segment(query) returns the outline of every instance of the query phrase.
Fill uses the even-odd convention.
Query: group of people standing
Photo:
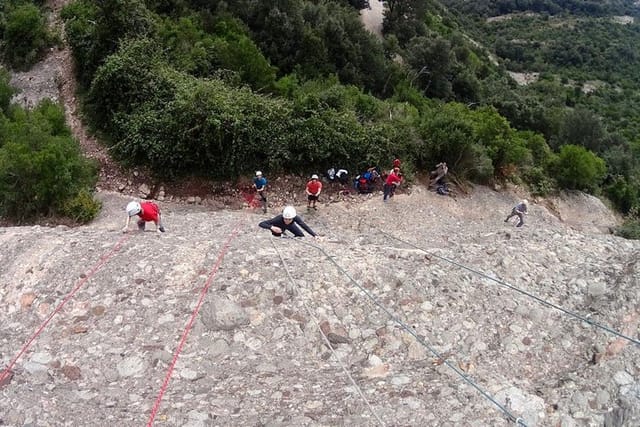
[[[258,226],[270,230],[274,236],[283,236],[287,230],[297,237],[304,237],[302,229],[316,239],[317,234],[309,227],[297,213],[296,209],[292,206],[286,206],[280,214],[273,218],[260,222]],[[161,233],[165,232],[159,207],[156,203],[149,201],[136,202],[132,201],[126,207],[127,216],[125,225],[122,231],[127,233],[132,216],[138,216],[137,226],[139,230],[144,231],[146,222],[153,222],[156,226],[156,232]],[[383,193],[383,202],[385,203],[394,196],[395,191],[402,184],[403,176],[400,171],[401,161],[395,158],[391,170],[384,178]],[[307,196],[307,210],[317,210],[316,204],[323,189],[323,185],[317,174],[313,174],[305,187],[305,192]],[[268,182],[261,171],[256,171],[253,181],[253,187],[262,207],[263,213],[266,213],[268,204],[266,188]],[[517,216],[519,220],[515,227],[524,226],[524,216],[527,215],[528,201],[524,199],[514,207],[504,222],[508,222],[512,217]],[[435,170],[430,173],[430,187],[434,185],[443,185],[443,179],[449,170],[445,162],[437,164]],[[341,169],[334,175],[342,182],[348,175],[347,170]]]

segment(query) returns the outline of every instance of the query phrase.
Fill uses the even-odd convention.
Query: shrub
[[[103,130],[108,130],[113,123],[114,114],[125,115],[132,113],[140,108],[142,104],[157,106],[164,105],[171,101],[174,95],[177,82],[180,78],[178,73],[172,72],[166,65],[162,59],[156,43],[152,39],[125,40],[121,48],[108,59],[97,71],[88,94],[87,100],[90,111],[96,124]]]
[[[4,69],[0,67],[0,113],[8,114],[9,110],[10,102],[16,90],[10,86],[10,76],[8,72]]]
[[[72,3],[64,8],[61,15],[65,22],[65,29],[78,67],[80,80],[84,86],[88,86],[97,70],[107,57],[117,50],[123,40],[135,38],[154,38],[156,31],[156,23],[153,16],[142,0],[103,0],[99,1],[79,0]]]
[[[633,181],[628,180],[621,176],[617,176],[607,180],[607,184],[603,186],[607,197],[611,200],[618,210],[624,213],[628,213],[634,205],[640,205],[640,186],[634,185]]]
[[[37,62],[42,51],[50,41],[50,36],[47,30],[46,21],[38,7],[30,3],[26,3],[16,7],[7,13],[3,37],[2,51],[5,62],[15,69],[26,69]]]
[[[604,160],[600,158],[590,151],[581,146],[571,145],[566,145],[561,148],[556,161],[552,168],[555,176],[560,186],[569,189],[583,190],[588,192],[592,192],[596,190],[606,173],[606,166]]]
[[[65,23],[65,28],[66,38],[72,49],[73,56],[75,60],[75,68],[80,82],[84,87],[88,86],[95,72],[103,58],[101,53],[98,49],[96,21],[97,21],[97,9],[94,3],[88,0],[76,0],[66,5],[61,11],[61,17]]]
[[[255,94],[245,88],[232,88],[217,80],[200,80],[173,71],[172,80],[175,86],[172,100],[164,104],[150,103],[140,104],[136,111],[118,116],[115,121],[117,142],[112,148],[112,152],[120,158],[135,163],[147,164],[161,175],[170,176],[190,174],[200,174],[216,178],[230,178],[258,167],[271,169],[281,167],[286,159],[285,147],[292,134],[290,127],[290,108],[288,103]]]
[[[86,189],[82,189],[74,196],[69,198],[62,203],[61,213],[67,217],[72,219],[76,222],[81,223],[87,223],[95,218],[98,214],[102,206],[102,203],[94,198],[92,194]]]
[[[627,218],[622,225],[616,228],[615,234],[624,238],[629,239],[640,240],[640,210],[637,206],[631,210]]]
[[[20,222],[32,220],[42,215],[52,215],[64,212],[63,205],[70,199],[75,197],[82,190],[93,187],[96,180],[95,167],[82,157],[77,142],[63,132],[59,132],[48,118],[59,116],[51,113],[53,106],[45,103],[37,107],[32,113],[16,108],[8,119],[0,122],[0,133],[6,141],[0,148],[0,215]]]
[[[531,193],[536,196],[540,196],[544,197],[548,195],[557,187],[555,182],[542,167],[532,167],[523,171],[523,179],[529,186]]]

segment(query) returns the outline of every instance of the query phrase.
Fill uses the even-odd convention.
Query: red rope
[[[11,361],[8,366],[4,369],[0,375],[0,383],[12,374],[12,368],[20,357],[28,350],[31,345],[52,319],[75,294],[113,255],[114,253],[118,251],[130,235],[126,235],[121,238],[114,246],[109,253],[101,257],[91,270],[81,280],[39,327],[26,343],[20,351]]]
[[[238,189],[242,195],[243,198],[249,207],[256,208],[260,207],[262,202],[255,192],[255,189],[247,187],[239,187]]]
[[[176,350],[154,405],[147,424],[148,427],[152,426],[160,406],[163,396],[166,391],[179,356],[183,348],[187,338],[213,279],[219,268],[226,253],[229,248],[231,243],[238,233],[240,229],[241,220],[236,225],[234,229],[228,238],[220,252],[216,262],[211,271],[203,287],[197,304],[186,326],[179,344]]]

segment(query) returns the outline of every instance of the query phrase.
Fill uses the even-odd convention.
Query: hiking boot
[[[519,223],[515,226],[518,227],[524,226],[523,225],[523,223]]]
[[[159,231],[163,233],[165,232],[165,228],[162,226],[160,226],[159,229]]]

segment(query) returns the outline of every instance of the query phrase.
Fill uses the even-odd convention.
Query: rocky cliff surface
[[[524,228],[502,222],[518,198],[479,187],[457,199],[436,195],[419,186],[384,205],[378,194],[366,200],[321,204],[317,213],[300,209],[307,223],[323,236],[322,240],[275,239],[256,225],[264,216],[256,210],[214,210],[181,204],[161,203],[167,233],[120,233],[126,199],[116,193],[101,193],[105,208],[95,223],[79,228],[12,227],[0,229],[0,365],[12,367],[0,382],[0,425],[23,426],[167,425],[172,426],[319,426],[323,425],[454,426],[508,425],[510,416],[529,426],[631,426],[640,424],[639,266],[640,244],[602,232],[616,220],[597,199],[577,194],[532,204]]]

